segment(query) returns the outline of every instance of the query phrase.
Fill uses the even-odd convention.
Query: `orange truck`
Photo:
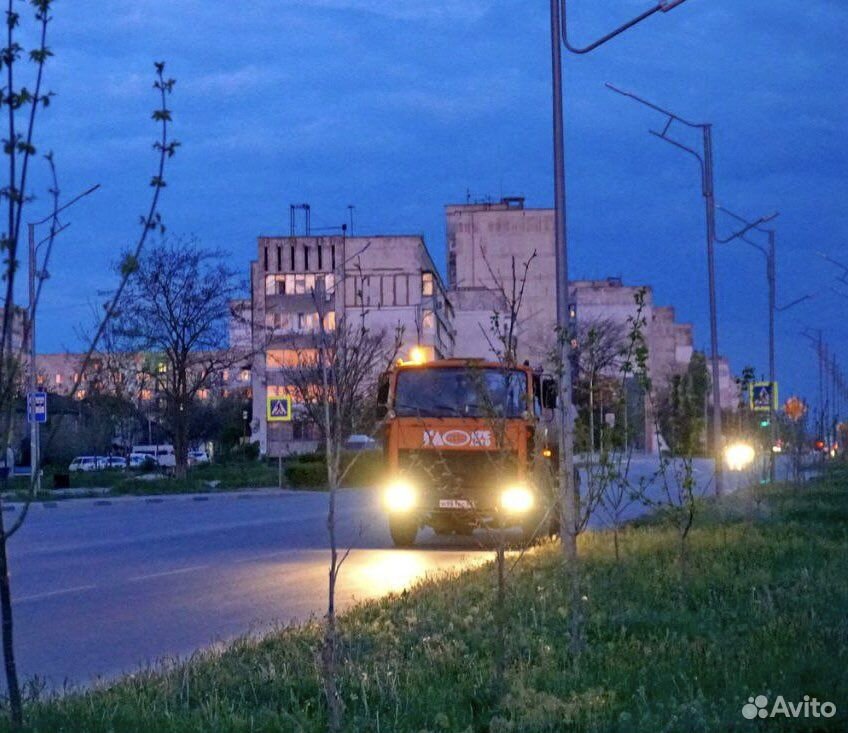
[[[382,496],[394,545],[401,547],[413,546],[420,528],[431,526],[436,534],[470,534],[478,527],[521,527],[526,536],[557,531],[559,520],[552,483],[553,448],[541,418],[556,406],[556,387],[553,378],[536,374],[528,366],[508,367],[500,363],[474,359],[452,359],[429,361],[419,360],[399,363],[381,377],[378,399],[382,419],[386,475]]]

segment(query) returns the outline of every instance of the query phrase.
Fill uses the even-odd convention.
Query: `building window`
[[[317,254],[317,268],[319,271],[323,269],[323,249],[322,245],[318,244],[316,248]]]
[[[330,311],[325,314],[324,319],[324,327],[325,331],[334,331],[336,328],[336,320],[334,311]]]
[[[225,369],[224,369],[222,373],[222,378],[224,382],[229,381],[229,370]]]
[[[332,269],[335,270],[336,268],[336,246],[332,244],[331,251],[331,257],[332,263],[331,261]]]
[[[140,394],[141,400],[148,401],[152,399],[152,391],[149,389],[141,389]]]
[[[246,382],[250,381],[250,370],[245,368],[240,370],[239,377],[239,381]]]
[[[313,293],[315,289],[316,277],[314,274],[308,274],[304,276],[305,289],[307,294]]]
[[[63,381],[62,375],[58,373],[55,376],[55,384],[57,385],[61,385]]]
[[[303,275],[296,275],[294,279],[294,286],[295,284],[294,293],[300,295],[301,295],[306,293],[305,276]]]
[[[267,271],[268,269],[268,246],[264,247],[264,270]]]
[[[84,399],[86,395],[86,391],[83,389],[76,391],[76,399],[80,400]]]
[[[424,310],[422,313],[422,329],[425,331],[433,331],[435,327],[435,313],[431,310]]]
[[[433,273],[429,272],[423,272],[422,275],[422,296],[432,296],[434,293],[434,277]]]
[[[168,370],[168,368],[167,363],[163,362],[159,362],[157,366],[157,373],[162,374],[166,374]],[[76,375],[75,378],[76,380]]]
[[[292,244],[290,248],[290,269],[292,272],[295,271],[295,246]]]
[[[276,249],[277,259],[277,271],[282,270],[282,248],[279,244]]]
[[[197,391],[197,397],[201,400],[207,400],[209,397],[209,390],[205,388],[202,388]]]
[[[308,272],[310,269],[310,249],[308,246],[304,246],[304,269]]]

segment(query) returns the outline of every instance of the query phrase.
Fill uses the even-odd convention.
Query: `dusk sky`
[[[258,234],[288,234],[290,203],[311,203],[313,228],[341,225],[354,204],[355,233],[423,233],[437,263],[444,267],[444,204],[522,194],[530,207],[552,206],[549,3],[523,0],[253,0],[239,3],[205,0],[60,0],[55,6],[47,84],[57,95],[41,120],[38,147],[54,150],[65,198],[99,181],[104,189],[74,208],[71,228],[61,236],[40,314],[40,351],[80,348],[75,328],[89,318],[98,291],[115,286],[114,263],[138,232],[138,216],[147,206],[154,167],[153,60],[164,60],[177,83],[173,97],[174,135],[184,146],[170,164],[161,208],[170,233],[198,236],[205,246],[226,250],[246,279]],[[691,0],[669,14],[659,14],[591,56],[565,58],[569,240],[573,278],[620,276],[629,284],[651,284],[657,303],[675,305],[680,320],[694,321],[698,347],[709,344],[703,204],[696,161],[646,133],[663,118],[603,88],[604,80],[632,90],[693,120],[713,122],[718,202],[752,218],[778,209],[778,303],[814,292],[816,298],[778,316],[778,368],[782,395],[815,393],[815,359],[800,330],[819,326],[843,358],[848,300],[831,293],[838,271],[816,252],[848,262],[848,155],[844,142],[848,119],[847,5],[837,0]],[[766,295],[763,256],[743,243],[718,246],[719,343],[737,373],[747,363],[766,371]],[[574,40],[588,40],[651,5],[651,0],[572,0]],[[48,214],[45,177],[35,181],[29,219]],[[729,232],[733,223],[719,216],[720,235]]]

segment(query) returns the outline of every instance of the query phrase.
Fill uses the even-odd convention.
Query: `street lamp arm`
[[[807,294],[783,306],[775,306],[775,310],[779,312],[785,311],[807,300],[813,299],[815,297],[813,295]]]
[[[832,258],[828,255],[822,252],[817,252],[818,255],[832,264],[833,264],[839,268],[843,271],[843,278],[839,278],[841,281],[848,273],[848,266]]]
[[[725,244],[735,239],[743,237],[747,232],[758,227],[760,225],[772,220],[778,216],[778,213],[774,213],[760,218],[756,221],[748,224],[742,229],[738,231],[726,238],[720,238],[716,237],[716,242],[723,244]]]
[[[584,47],[577,47],[571,44],[568,39],[567,24],[567,0],[561,0],[562,9],[561,12],[561,33],[564,46],[571,52],[580,55],[589,53],[604,44],[661,10],[664,10],[664,3],[659,3],[654,7],[648,10],[588,45]]]
[[[668,129],[668,124],[662,133],[659,133],[653,130],[649,130],[650,134],[686,152],[695,157],[699,164],[703,179],[704,173],[704,162],[702,156],[693,149],[688,147],[665,134]]]
[[[664,115],[689,127],[696,128],[701,128],[705,126],[704,123],[694,123],[647,100],[631,92],[623,90],[606,81],[605,85],[608,89],[621,95],[632,99]]]
[[[81,199],[89,195],[97,190],[101,187],[101,184],[95,184],[95,185],[86,190],[55,210],[48,216],[38,221],[32,222],[30,223],[37,226],[44,223],[52,219],[63,211],[69,208]]]

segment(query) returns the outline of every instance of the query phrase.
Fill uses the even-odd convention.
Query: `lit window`
[[[334,331],[336,328],[336,320],[334,311],[330,311],[324,315],[324,329],[327,331]]]
[[[422,273],[422,296],[432,296],[434,293],[434,277],[433,273],[427,272]]]
[[[163,374],[167,373],[168,369],[167,363],[163,362],[159,362],[157,366],[157,371],[159,374]]]
[[[140,393],[140,396],[143,401],[148,401],[152,399],[152,391],[149,389],[142,389]]]
[[[84,399],[86,395],[86,391],[84,389],[82,390],[78,390],[76,393],[76,399],[80,400]]]
[[[435,316],[433,311],[428,310],[424,310],[422,318],[422,328],[426,331],[432,331],[435,327]]]
[[[229,381],[229,371],[228,369],[224,369],[222,373],[222,379],[225,381]]]
[[[204,388],[197,390],[197,397],[202,400],[205,400],[209,398],[209,390]]]
[[[55,384],[57,385],[61,385],[63,380],[61,374],[57,373],[55,376]]]
[[[250,381],[250,370],[248,369],[242,369],[240,372],[239,377],[240,381],[245,382]]]
[[[305,289],[307,293],[312,293],[315,289],[316,278],[314,274],[309,274],[304,277],[305,285]]]

